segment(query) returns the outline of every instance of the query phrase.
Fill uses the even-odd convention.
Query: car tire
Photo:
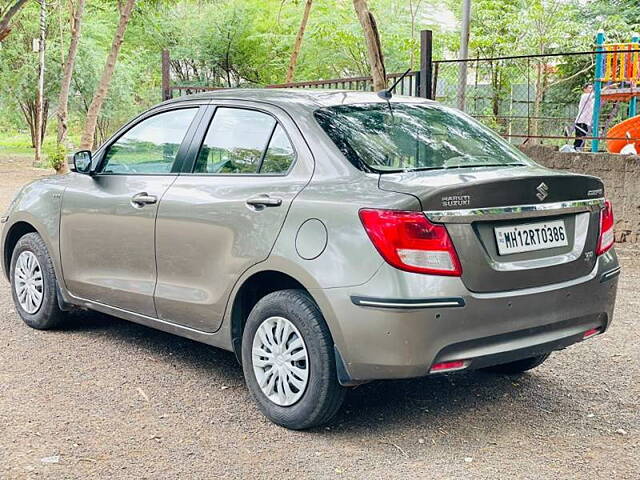
[[[35,329],[42,330],[52,329],[60,325],[65,316],[65,312],[60,309],[57,297],[57,283],[53,263],[43,240],[37,233],[29,233],[19,239],[12,253],[10,268],[11,291],[15,306],[20,316],[27,325]]]
[[[543,363],[550,355],[550,353],[544,354],[519,360],[512,362],[493,366],[483,369],[490,372],[511,375],[520,374],[537,367]]]
[[[308,294],[300,290],[281,290],[267,295],[256,303],[247,320],[242,338],[242,360],[245,379],[250,393],[264,415],[278,425],[295,430],[307,429],[325,424],[337,413],[344,399],[346,389],[339,384],[337,378],[333,339],[318,307]]]

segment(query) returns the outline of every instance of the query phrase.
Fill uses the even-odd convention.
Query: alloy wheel
[[[292,322],[283,317],[276,316],[265,319],[255,332],[252,348],[252,364],[254,373],[259,386],[266,397],[274,403],[280,406],[291,406],[301,398],[307,386],[309,378],[309,365],[307,348],[301,334]]]
[[[19,304],[23,310],[29,314],[35,314],[40,308],[42,304],[44,296],[44,282],[41,267],[37,258],[33,252],[26,250],[21,253],[16,262],[14,273],[14,286]]]

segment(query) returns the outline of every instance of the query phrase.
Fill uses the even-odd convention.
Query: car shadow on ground
[[[349,390],[344,405],[328,429],[320,428],[310,431],[329,433],[333,435],[392,431],[397,432],[409,427],[424,426],[425,431],[440,431],[448,429],[465,429],[469,415],[484,418],[487,428],[496,429],[502,424],[525,425],[531,418],[556,423],[565,415],[573,410],[570,398],[566,395],[560,378],[532,372],[519,376],[498,375],[481,371],[390,381],[376,381]],[[233,353],[137,324],[96,312],[75,312],[65,324],[64,332],[75,335],[99,335],[111,341],[129,344],[161,358],[168,358],[175,367],[198,371],[205,375],[215,372],[216,376],[227,384],[244,385],[243,372]]]
[[[244,384],[242,369],[232,352],[227,351],[185,338],[94,311],[79,311],[71,314],[61,330],[71,334],[75,334],[106,337],[109,341],[125,343],[146,351],[150,354],[163,358],[171,354],[171,362],[178,367],[190,368],[206,372],[215,371],[217,376],[234,384]]]
[[[371,432],[399,431],[420,425],[428,432],[447,430],[468,430],[468,424],[483,425],[486,429],[499,430],[509,424],[518,424],[524,432],[532,417],[540,421],[541,417],[552,423],[557,422],[561,416],[572,410],[571,400],[562,395],[558,395],[558,389],[563,387],[554,379],[532,372],[516,377],[477,371],[402,380],[372,382],[352,390],[335,420],[336,430],[352,433],[356,431]]]

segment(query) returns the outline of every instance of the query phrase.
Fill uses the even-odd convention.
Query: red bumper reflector
[[[600,333],[601,332],[600,328],[592,328],[594,329],[587,330],[583,335],[583,340],[590,338]]]
[[[457,361],[453,361],[437,363],[432,366],[429,373],[438,373],[442,372],[460,370],[466,368],[470,362],[462,360]]]

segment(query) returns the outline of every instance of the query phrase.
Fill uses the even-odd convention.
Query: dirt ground
[[[640,479],[640,296],[640,249],[618,248],[623,267],[614,323],[607,334],[555,354],[543,366],[517,379],[481,373],[470,373],[436,378],[372,383],[353,390],[333,426],[308,432],[291,432],[274,425],[263,418],[248,397],[241,370],[231,353],[96,313],[78,313],[63,331],[40,332],[25,327],[14,310],[7,281],[0,282],[0,479],[44,478],[67,479],[119,478],[134,479],[237,478],[373,478],[600,479]],[[0,158],[0,210],[4,210],[14,192],[27,181],[48,172],[27,167],[26,160]]]

